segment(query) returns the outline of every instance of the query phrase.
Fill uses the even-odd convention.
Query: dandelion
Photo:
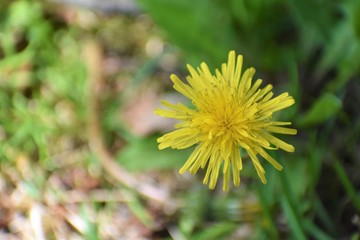
[[[282,149],[288,152],[295,152],[293,146],[272,135],[274,133],[295,135],[297,130],[283,126],[291,125],[290,122],[272,121],[273,113],[288,107],[295,103],[294,99],[286,92],[274,97],[272,90],[273,86],[269,84],[263,88],[259,88],[263,80],[259,79],[252,83],[252,79],[255,73],[255,69],[251,67],[242,73],[243,58],[241,54],[236,57],[235,51],[230,51],[227,64],[223,63],[220,70],[216,69],[214,76],[204,62],[200,66],[196,71],[192,66],[186,65],[191,75],[186,78],[188,83],[184,83],[174,74],[170,76],[174,89],[192,101],[194,108],[190,108],[181,103],[174,104],[166,101],[162,101],[163,105],[169,109],[156,109],[155,113],[160,116],[181,120],[175,126],[175,130],[157,139],[160,150],[169,147],[176,149],[184,149],[194,145],[195,149],[179,172],[183,174],[187,169],[193,174],[197,172],[199,168],[207,168],[203,183],[208,184],[210,189],[214,189],[221,169],[223,173],[223,190],[227,191],[229,187],[230,176],[232,172],[234,186],[240,186],[240,173],[243,167],[241,153],[247,152],[256,171],[263,184],[266,184],[265,171],[259,160],[259,155],[270,163],[278,170],[282,170],[282,166],[265,150],[273,150]]]

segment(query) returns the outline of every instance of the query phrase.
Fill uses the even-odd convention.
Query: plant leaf
[[[334,116],[335,116],[340,109],[342,105],[342,103],[340,99],[334,95],[329,93],[324,93],[312,106],[297,122],[297,124],[303,127],[318,125],[325,122],[325,121]]]

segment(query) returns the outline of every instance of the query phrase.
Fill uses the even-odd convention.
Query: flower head
[[[223,190],[228,191],[231,172],[233,177],[233,182],[236,187],[240,184],[240,173],[243,167],[240,149],[246,151],[252,162],[258,175],[263,183],[266,184],[265,171],[259,160],[259,155],[273,165],[276,169],[281,170],[282,166],[272,157],[265,150],[275,150],[280,148],[288,152],[295,152],[293,146],[272,135],[272,133],[288,134],[293,135],[297,133],[295,129],[283,127],[292,123],[286,122],[272,121],[272,114],[294,104],[294,99],[286,92],[273,98],[272,85],[269,84],[263,88],[259,88],[263,80],[258,79],[253,84],[252,79],[255,73],[255,68],[249,68],[242,73],[243,56],[237,55],[232,50],[229,54],[227,63],[222,64],[221,70],[216,69],[215,76],[211,73],[207,65],[203,62],[196,71],[191,65],[186,66],[191,74],[186,78],[188,83],[184,83],[175,75],[170,75],[176,90],[192,101],[194,108],[190,108],[181,103],[175,104],[162,100],[163,105],[169,109],[158,109],[154,112],[161,116],[181,120],[175,126],[175,130],[158,138],[159,149],[170,147],[176,149],[184,149],[196,144],[194,151],[180,170],[180,174],[188,170],[193,174],[197,172],[199,168],[207,168],[203,183],[208,184],[210,189],[214,189],[221,169],[223,173]]]

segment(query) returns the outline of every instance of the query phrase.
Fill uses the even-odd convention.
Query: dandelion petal
[[[213,74],[205,62],[197,68],[187,65],[190,75],[186,78],[187,84],[174,75],[170,77],[174,84],[174,89],[192,101],[194,108],[190,108],[181,103],[173,104],[165,101],[161,103],[168,109],[156,109],[154,113],[161,116],[181,120],[175,126],[175,130],[158,138],[159,149],[169,148],[181,149],[196,145],[194,150],[179,172],[182,174],[187,171],[194,174],[201,168],[207,169],[202,183],[208,184],[210,189],[214,189],[218,180],[220,172],[223,176],[223,191],[228,191],[230,187],[230,179],[232,175],[234,186],[240,186],[240,174],[243,168],[243,164],[240,149],[248,153],[256,172],[262,183],[266,184],[265,171],[259,159],[265,160],[278,170],[283,168],[267,151],[282,149],[288,152],[294,152],[296,148],[271,134],[278,134],[295,135],[298,130],[284,126],[292,125],[290,122],[272,121],[273,113],[289,107],[295,103],[294,99],[286,92],[274,97],[272,90],[273,86],[269,84],[261,89],[262,79],[253,80],[255,69],[251,67],[242,73],[243,57],[240,55],[236,56],[235,51],[230,51],[227,63],[222,64],[220,70],[216,69]]]

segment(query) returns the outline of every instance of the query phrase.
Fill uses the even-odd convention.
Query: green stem
[[[258,187],[256,188],[258,195],[258,197],[260,201],[261,206],[264,216],[267,221],[269,227],[268,228],[270,236],[271,234],[271,239],[279,239],[279,237],[275,223],[273,222],[273,218],[271,214],[270,207],[267,201],[263,191],[260,187]]]
[[[357,195],[357,193],[350,180],[344,168],[338,159],[335,159],[334,168],[335,171],[337,175],[347,194],[352,202],[358,213],[360,213],[360,199]]]
[[[293,194],[291,193],[291,189],[289,183],[289,179],[285,176],[285,172],[282,174],[280,174],[281,178],[281,183],[284,191],[284,195],[281,199],[282,206],[284,211],[288,218],[289,224],[289,225],[297,239],[302,240],[306,240],[307,238],[302,223],[299,213],[292,198]]]

